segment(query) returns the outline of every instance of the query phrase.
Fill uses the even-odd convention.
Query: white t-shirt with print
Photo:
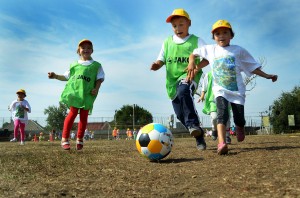
[[[252,71],[262,66],[252,57],[248,51],[241,47],[236,45],[232,45],[224,47],[215,44],[213,45],[206,45],[202,47],[198,48],[193,51],[193,54],[204,58],[208,60],[213,72],[213,91],[215,98],[221,96],[225,98],[230,102],[238,104],[244,105],[245,101],[245,95],[246,89],[241,72],[245,73],[249,78],[252,74]]]
[[[28,122],[28,113],[30,113],[31,113],[31,108],[27,100],[24,99],[23,101],[14,100],[10,105],[8,110],[12,112],[12,117],[13,121],[14,121],[18,119],[23,123],[27,124]],[[21,107],[21,105],[24,106],[30,110],[27,112],[26,110]]]

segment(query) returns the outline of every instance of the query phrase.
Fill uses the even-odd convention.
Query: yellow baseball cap
[[[82,43],[86,42],[91,43],[89,44],[93,45],[91,41],[87,39],[82,39],[78,44],[78,48]]]
[[[218,20],[218,21],[214,23],[212,27],[212,31],[210,32],[214,33],[212,32],[218,28],[223,27],[227,28],[232,29],[231,25],[230,24],[227,20]]]
[[[172,13],[166,20],[167,23],[170,23],[172,18],[175,16],[181,16],[185,17],[189,20],[191,20],[188,13],[183,9],[179,8],[181,9],[175,9]]]
[[[26,91],[23,89],[19,89],[16,93],[16,94],[21,93],[23,93],[26,97]]]

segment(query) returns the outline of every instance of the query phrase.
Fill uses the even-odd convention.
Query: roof
[[[110,124],[107,122],[88,122],[87,127],[88,130],[90,131],[103,130],[110,129]],[[74,123],[74,124],[76,127],[78,123]]]
[[[44,130],[44,129],[41,125],[37,123],[37,121],[32,120],[28,120],[28,123],[25,128],[26,131],[35,131]],[[12,120],[8,125],[3,128],[4,129],[6,129],[10,131],[14,131],[14,123]]]

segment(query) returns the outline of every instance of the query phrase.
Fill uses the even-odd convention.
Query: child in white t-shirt
[[[217,132],[218,130],[218,145],[217,154],[228,154],[228,147],[225,141],[226,123],[229,118],[228,107],[228,102],[231,103],[236,130],[237,140],[240,142],[244,140],[245,136],[244,130],[245,120],[244,114],[245,92],[246,91],[241,72],[244,72],[247,76],[251,76],[253,74],[263,77],[267,79],[271,79],[274,83],[277,79],[277,75],[267,74],[261,70],[261,66],[250,54],[247,50],[237,45],[230,45],[230,40],[234,37],[234,33],[229,22],[225,20],[218,20],[212,27],[212,35],[217,44],[212,45],[206,45],[200,48],[195,49],[189,58],[188,73],[188,78],[189,80],[193,79],[195,73],[200,69],[206,66],[206,63],[195,65],[195,58],[199,56],[208,61],[212,69],[213,75],[213,91],[215,98],[217,107],[218,119]]]
[[[32,112],[31,111],[31,108],[27,100],[23,99],[26,97],[26,91],[23,89],[21,89],[16,92],[18,98],[11,103],[8,110],[12,112],[12,118],[14,122],[14,138],[9,141],[14,142],[18,141],[17,140],[18,133],[20,130],[20,144],[23,145],[25,144],[25,127],[28,122],[28,113]]]

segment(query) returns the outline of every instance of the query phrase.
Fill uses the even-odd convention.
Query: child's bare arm
[[[56,79],[62,81],[67,81],[67,80],[64,75],[58,75],[53,72],[48,72],[48,78],[51,79]]]
[[[197,101],[199,104],[200,101],[204,101],[205,92],[203,91],[202,90],[199,100]]]
[[[95,84],[95,88],[93,90],[92,88],[91,94],[93,95],[97,95],[101,86],[101,85],[104,80],[102,79],[98,79]]]
[[[197,56],[193,54],[192,53],[189,57],[189,63],[187,69],[188,74],[187,75],[187,81],[192,81],[198,72],[203,68],[209,64],[209,62],[205,59],[202,60],[199,64],[195,65],[195,59]]]
[[[258,68],[253,71],[252,72],[252,73],[265,78],[268,79],[272,79],[272,83],[273,82],[277,81],[278,76],[276,75],[271,74],[267,74],[260,69]]]

